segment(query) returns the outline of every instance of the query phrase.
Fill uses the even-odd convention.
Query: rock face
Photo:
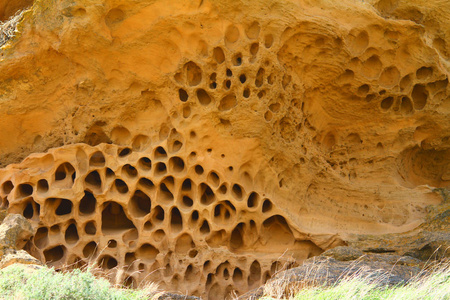
[[[0,3],[0,22],[4,22],[11,18],[12,17],[19,11],[23,10],[32,6],[33,2],[32,0],[17,0],[11,1],[5,0],[1,0]]]
[[[19,263],[29,265],[43,265],[40,261],[33,257],[25,251],[21,250],[32,236],[33,234],[33,230],[29,221],[24,216],[17,214],[9,214],[2,222],[0,226],[0,269],[4,268],[12,264]]]
[[[256,190],[252,184],[235,178],[229,168],[222,166],[209,156],[201,157],[195,152],[185,151],[186,138],[173,129],[167,138],[156,145],[148,146],[148,139],[142,137],[131,148],[105,144],[96,146],[76,145],[51,150],[46,154],[32,155],[21,164],[20,168],[25,167],[29,172],[24,173],[27,183],[23,183],[16,166],[9,166],[5,171],[16,175],[14,181],[7,181],[2,187],[15,187],[4,197],[10,199],[8,211],[21,213],[32,222],[36,229],[30,253],[51,265],[58,267],[67,264],[76,264],[82,261],[97,261],[105,270],[110,270],[118,281],[136,287],[142,280],[158,281],[164,278],[166,284],[161,287],[197,294],[204,294],[204,287],[208,288],[211,297],[236,290],[242,292],[260,285],[274,273],[280,264],[293,257],[299,261],[320,254],[324,245],[319,246],[305,233],[300,231],[274,203],[264,190]]]
[[[353,236],[349,240],[350,245],[366,252],[391,253],[400,253],[420,259],[424,261],[432,260],[439,260],[450,257],[450,203],[443,193],[444,202],[440,205],[427,208],[429,212],[424,222],[418,227],[410,231],[403,233],[399,233],[379,235],[374,236],[370,235],[361,234]]]
[[[417,1],[265,1],[206,0],[190,1],[121,1],[36,0],[18,25],[16,35],[0,49],[0,155],[3,168],[0,172],[0,194],[2,207],[29,218],[36,233],[26,250],[54,266],[78,262],[97,262],[118,280],[132,286],[148,280],[160,281],[165,289],[221,300],[235,290],[239,295],[265,282],[282,265],[293,260],[293,266],[330,248],[350,244],[363,250],[383,247],[378,237],[414,235],[427,216],[427,206],[441,204],[444,200],[436,190],[447,192],[450,181],[450,108],[448,78],[450,67],[450,3],[434,0],[424,3]],[[4,20],[31,4],[25,1],[0,1],[0,20]],[[411,250],[398,243],[393,251],[401,253]],[[448,232],[445,226],[440,229],[444,235]]]
[[[417,279],[428,274],[421,267],[421,261],[411,257],[386,254],[370,254],[366,255],[356,249],[348,247],[338,247],[331,250],[325,251],[322,255],[306,260],[302,266],[280,272],[272,278],[263,286],[238,298],[244,300],[250,299],[255,300],[265,296],[270,296],[276,299],[286,299],[295,296],[300,289],[322,286],[333,286],[342,281],[350,280],[356,278],[363,280],[368,284],[372,284],[383,287],[390,286],[395,286],[406,284],[412,279]]]
[[[5,248],[14,248],[19,249],[24,247],[27,242],[33,235],[33,230],[28,220],[21,215],[15,214],[10,214],[3,220],[0,226],[0,247]]]

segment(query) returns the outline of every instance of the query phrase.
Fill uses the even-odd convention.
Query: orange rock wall
[[[439,1],[170,1],[36,1],[21,23],[17,37],[2,47],[0,59],[0,156],[4,168],[0,173],[2,205],[31,218],[38,231],[30,251],[50,262],[66,263],[79,258],[88,259],[94,252],[91,241],[107,248],[108,256],[94,256],[104,266],[129,266],[131,261],[144,259],[143,273],[157,268],[166,287],[201,295],[223,295],[234,289],[241,293],[258,284],[272,274],[271,266],[286,249],[298,262],[331,247],[343,244],[356,234],[402,233],[422,223],[426,206],[442,201],[432,190],[450,185],[449,29],[450,5]],[[127,228],[116,228],[106,236],[108,214],[115,214]],[[187,252],[191,246],[201,254],[178,263],[177,243]],[[233,221],[215,223],[214,218],[228,212]],[[83,215],[85,201],[96,203],[93,212]],[[204,219],[211,228],[204,236],[198,232]],[[160,225],[152,227],[159,213],[157,206],[165,213]],[[57,213],[59,207],[72,207],[66,217]],[[274,206],[270,213],[264,211],[265,198]],[[274,232],[284,232],[283,242],[271,244],[279,236]],[[88,234],[87,223],[94,222],[95,234]],[[191,190],[183,191],[184,180],[191,180]],[[51,149],[48,154],[34,154],[22,163],[14,165],[32,153],[41,153]],[[191,223],[194,211],[198,211],[198,224]],[[241,271],[241,286],[232,277]],[[117,248],[107,246],[110,239],[117,241]],[[167,241],[158,245],[155,234]],[[205,171],[201,174],[196,173],[197,164]],[[159,147],[163,148],[166,156],[160,157]],[[158,174],[164,164],[167,174]],[[195,273],[193,284],[186,278]],[[128,281],[142,281],[141,275]],[[148,180],[154,187],[143,187]],[[128,278],[126,272],[116,278]],[[123,183],[127,191],[119,192]],[[182,226],[174,231],[181,219]]]

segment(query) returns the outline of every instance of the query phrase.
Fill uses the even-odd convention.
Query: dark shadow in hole
[[[88,191],[83,192],[85,193],[84,197],[80,200],[79,209],[80,213],[87,215],[90,214],[94,213],[96,206],[96,199],[93,195],[93,194]]]
[[[104,203],[104,208],[102,212],[102,231],[105,235],[105,233],[110,233],[114,234],[115,233],[125,231],[129,229],[135,229],[133,222],[127,217],[121,205],[115,202],[110,202]]]
[[[139,190],[136,190],[130,200],[130,211],[134,216],[139,217],[145,216],[146,214],[150,213],[151,207],[151,199],[143,192]]]
[[[74,244],[78,242],[79,238],[78,231],[76,225],[73,223],[69,225],[70,226],[66,229],[65,236],[65,241],[69,244]]]
[[[129,190],[127,185],[124,181],[120,179],[116,179],[114,182],[115,187],[118,192],[124,194],[128,192]]]
[[[178,208],[174,207],[171,212],[171,219],[170,221],[172,232],[178,232],[182,230],[183,224],[182,220],[182,216]]]
[[[44,251],[44,253],[45,261],[48,263],[52,262],[56,262],[60,260],[64,257],[66,250],[66,249],[64,246],[60,245],[55,247]]]
[[[215,199],[215,195],[211,188],[206,184],[205,183],[201,183],[199,187],[201,196],[200,201],[203,205],[208,205],[212,203]]]

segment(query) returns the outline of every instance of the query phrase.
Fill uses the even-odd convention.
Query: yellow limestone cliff
[[[438,204],[442,199],[431,191],[450,185],[450,107],[448,79],[450,68],[450,2],[437,0],[415,1],[240,0],[151,1],[105,0],[0,1],[0,21],[5,21],[19,10],[27,8],[14,36],[0,50],[0,160],[0,192],[2,207],[29,218],[36,232],[26,249],[37,258],[57,267],[67,264],[99,263],[117,281],[135,287],[147,281],[158,281],[164,289],[221,300],[235,290],[239,295],[262,284],[285,263],[295,265],[334,246],[345,245],[354,235],[400,233],[414,229],[422,223],[428,205]]]

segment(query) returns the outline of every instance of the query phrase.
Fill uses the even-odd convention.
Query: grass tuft
[[[156,292],[153,285],[136,290],[132,289],[116,288],[112,286],[106,279],[100,278],[96,278],[89,270],[85,272],[77,269],[67,272],[56,272],[52,269],[43,267],[35,270],[23,265],[17,264],[0,270],[0,294],[3,299],[71,299],[75,300],[82,299],[112,299],[116,300],[127,299],[148,299],[150,294]]]
[[[24,13],[26,9],[18,11],[14,16],[13,16],[8,20],[4,22],[0,22],[0,47],[7,43],[10,39],[14,37],[16,32],[17,26],[22,18]]]
[[[280,299],[307,300],[311,299],[318,300],[358,299],[365,300],[411,300],[420,299],[439,300],[450,299],[450,262],[443,262],[441,264],[428,269],[415,277],[406,284],[394,286],[383,286],[377,283],[376,279],[366,277],[360,274],[342,278],[340,281],[329,287],[319,286],[307,286],[295,291],[289,291],[289,295],[286,296],[284,287],[280,289],[279,281],[276,286],[266,286],[265,292],[265,296],[261,298],[267,300]],[[379,276],[384,276],[387,274],[383,274]],[[382,283],[382,280],[377,281]]]

